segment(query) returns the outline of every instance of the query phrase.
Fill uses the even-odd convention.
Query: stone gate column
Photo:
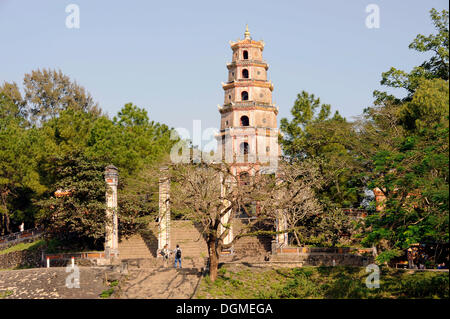
[[[228,208],[230,205],[229,201],[223,199],[223,203],[225,207],[223,211],[222,212],[229,210],[222,216],[221,220],[221,224],[223,224],[219,226],[219,234],[224,234],[222,233],[226,231],[226,229],[223,225],[227,224],[228,223],[230,218],[230,214],[232,213],[231,209]],[[231,224],[227,235],[223,240],[223,244],[225,245],[230,244],[233,240],[233,228]],[[224,198],[226,194],[225,195],[226,190],[225,185],[230,182],[222,180],[224,179],[223,173],[220,174],[221,188],[221,197]]]
[[[161,173],[161,177],[159,179],[159,216],[158,247],[158,251],[164,248],[165,245],[167,244],[170,249],[170,202],[169,204],[170,196],[170,180],[167,174],[168,167],[164,167],[160,169]]]
[[[105,251],[105,257],[108,258],[118,255],[118,228],[117,205],[117,196],[118,174],[118,169],[112,165],[108,165],[105,169],[105,180],[107,185],[106,198],[106,218]]]
[[[281,232],[283,233],[277,233],[276,238],[276,242],[278,247],[283,246],[287,246],[288,244],[288,234],[287,232],[283,232],[287,229],[287,222],[286,217],[283,211],[278,211],[278,216],[276,220],[276,230],[277,232]]]

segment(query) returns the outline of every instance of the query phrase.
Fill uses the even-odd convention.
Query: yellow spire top
[[[244,35],[246,40],[247,39],[251,39],[250,36],[250,32],[248,30],[248,24],[246,24],[246,29]]]

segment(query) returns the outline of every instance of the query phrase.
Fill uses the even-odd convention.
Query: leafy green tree
[[[421,52],[432,52],[433,56],[428,60],[422,63],[421,67],[425,72],[430,74],[432,78],[439,78],[445,80],[449,79],[449,10],[443,10],[440,13],[434,8],[430,10],[430,15],[437,33],[426,36],[419,34],[409,46],[409,48]]]
[[[55,157],[51,158],[51,165],[47,168],[49,172],[47,174],[52,176],[54,180],[54,184],[49,188],[45,197],[37,203],[40,208],[38,217],[39,221],[53,237],[66,241],[76,239],[83,241],[94,243],[100,243],[100,239],[104,238],[105,230],[104,226],[106,217],[105,208],[105,201],[106,187],[103,174],[107,163],[98,158],[89,158],[79,152],[75,152],[61,157]],[[57,196],[57,191],[64,194],[61,196]]]
[[[352,124],[347,122],[337,111],[332,117],[329,104],[320,104],[320,99],[309,93],[303,91],[297,97],[291,112],[293,118],[290,122],[285,118],[281,119],[281,131],[285,134],[280,141],[285,155],[300,159],[310,159],[316,162],[325,181],[322,189],[318,191],[319,198],[326,207],[334,205],[345,207],[359,206],[363,194],[361,176],[362,172],[358,160],[358,156],[353,151],[357,142]]]
[[[427,128],[431,128],[435,125],[444,124],[449,114],[448,103],[448,82],[438,78],[429,80],[424,79],[420,81],[419,85],[414,94],[411,100],[403,104],[400,108],[399,121],[408,131],[419,130],[426,130]]]
[[[19,116],[25,120],[27,117],[26,101],[22,98],[22,95],[16,83],[14,83],[4,82],[2,86],[0,86],[0,94],[2,94],[6,97],[13,103],[15,104],[16,108],[14,108],[15,116],[17,117]]]
[[[360,137],[364,145],[371,145],[363,156],[371,160],[368,169],[371,179],[368,188],[377,188],[387,197],[378,212],[367,218],[366,223],[367,229],[363,244],[375,244],[382,250],[382,258],[385,262],[398,255],[400,251],[413,243],[421,242],[448,243],[449,230],[448,221],[449,201],[448,170],[449,160],[449,96],[448,81],[449,75],[448,54],[448,11],[444,10],[440,13],[433,9],[430,14],[438,33],[427,37],[419,34],[409,47],[420,52],[434,52],[431,58],[413,69],[409,74],[394,68],[383,74],[382,84],[392,87],[405,88],[409,95],[401,99],[375,91],[376,105],[365,110],[365,120],[360,127]]]
[[[68,208],[66,218],[73,217],[73,224],[63,224],[61,219],[55,230],[62,234],[64,229],[71,235],[87,236],[88,225],[97,221],[90,219],[77,220],[82,209],[93,203],[93,198],[77,194],[66,201],[53,196],[56,186],[63,187],[74,184],[78,189],[92,187],[93,194],[104,181],[100,178],[97,184],[90,180],[74,176],[72,181],[69,175],[61,175],[61,169],[66,171],[70,168],[93,165],[92,161],[102,160],[97,172],[102,172],[106,164],[114,164],[119,168],[121,176],[120,191],[121,219],[122,223],[121,232],[127,234],[141,226],[145,218],[154,213],[157,199],[149,195],[157,185],[157,181],[146,184],[143,176],[149,177],[149,167],[156,166],[167,157],[173,144],[177,142],[170,139],[172,131],[165,125],[150,120],[147,111],[130,103],[126,104],[115,117],[111,118],[103,114],[88,91],[59,70],[39,69],[24,75],[24,94],[22,95],[16,83],[3,83],[0,87],[1,102],[0,165],[1,213],[1,233],[10,232],[10,218],[18,222],[27,221],[27,226],[33,226],[40,208],[38,221],[48,222],[42,205],[53,206],[62,211]],[[97,240],[102,236],[103,220],[98,219],[90,239]],[[102,195],[101,191],[97,202],[103,204]],[[85,169],[93,171],[93,167]]]
[[[170,138],[172,130],[167,127],[166,125],[150,121],[146,110],[138,107],[129,102],[121,110],[111,121],[104,117],[100,117],[95,123],[90,133],[88,140],[87,154],[104,157],[119,168],[123,177],[133,176],[147,165],[163,160],[170,150],[176,141],[172,141]]]
[[[119,178],[119,192],[118,203],[119,233],[121,237],[126,237],[139,231],[148,229],[149,222],[155,221],[159,211],[159,161],[153,165],[146,166],[134,175],[129,177]]]
[[[399,107],[398,122],[403,124],[404,130],[402,135],[396,137],[392,142],[392,147],[380,150],[374,154],[373,159],[374,170],[372,176],[372,181],[369,185],[372,189],[376,187],[382,191],[386,197],[383,210],[368,219],[368,224],[372,227],[372,231],[367,235],[365,242],[370,243],[379,243],[384,242],[385,249],[404,248],[415,242],[448,242],[448,163],[448,116],[449,98],[448,87],[443,80],[423,80],[419,85],[410,102],[406,102]]]
[[[18,107],[12,100],[2,93],[0,93],[0,235],[11,232],[10,223],[12,214],[17,213],[14,204],[14,200],[22,196],[23,200],[23,193],[31,193],[35,192],[39,193],[43,191],[43,187],[40,183],[39,176],[36,169],[36,163],[33,148],[35,139],[32,133],[25,129],[26,121],[22,116]],[[26,211],[22,209],[22,214]]]
[[[60,112],[59,116],[43,123],[42,127],[39,128],[39,132],[42,136],[43,142],[43,150],[47,156],[61,156],[76,151],[82,151],[86,150],[91,130],[94,125],[97,117],[91,113],[69,109]]]
[[[406,89],[407,93],[406,100],[410,100],[418,86],[422,78],[428,79],[439,78],[437,79],[449,80],[449,13],[446,9],[439,13],[436,9],[431,9],[430,14],[437,33],[426,36],[419,34],[408,47],[420,52],[429,52],[434,55],[420,65],[415,67],[408,73],[393,67],[388,71],[382,74],[381,84],[389,87]],[[399,101],[401,100],[385,92],[375,91],[373,95],[377,98],[376,103],[380,103],[383,100],[387,99]]]
[[[325,213],[320,216],[320,220],[317,225],[316,230],[317,237],[322,236],[327,243],[331,244],[332,247],[334,247],[342,240],[343,236],[351,234],[353,229],[353,225],[347,214],[343,210],[339,208],[334,208],[329,210]]]
[[[90,112],[98,116],[101,112],[98,105],[84,88],[73,81],[66,75],[59,71],[48,69],[38,70],[33,71],[29,74],[25,74],[24,81],[25,98],[27,105],[28,112],[33,122],[39,121],[44,122],[48,119],[53,119],[57,117],[61,111],[70,109],[78,111]]]

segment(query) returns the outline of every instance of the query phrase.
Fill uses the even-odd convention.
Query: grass
[[[5,290],[7,291],[0,291],[0,299],[6,298],[7,297],[13,294],[13,291],[9,290]]]
[[[216,281],[212,283],[207,276],[202,281],[197,298],[222,298],[251,299],[255,298],[268,299],[357,299],[383,298],[392,299],[417,298],[449,298],[449,272],[414,272],[396,269],[381,268],[379,288],[367,288],[365,282],[368,274],[363,267],[315,267],[268,269],[253,269],[242,266],[228,269],[223,267],[219,271],[219,275]]]
[[[100,298],[107,299],[105,298],[110,298],[113,293],[114,293],[114,289],[112,288],[108,288],[110,289],[105,290],[100,294]]]
[[[110,285],[110,288],[106,290],[105,290],[100,294],[100,298],[106,299],[111,297],[115,291],[114,287],[118,286],[119,284],[120,283],[116,280],[111,282],[110,281],[109,287]]]
[[[16,245],[14,245],[2,250],[0,250],[0,255],[6,254],[8,253],[26,250],[35,250],[41,247],[45,244],[45,240],[40,239],[32,242],[26,243],[20,243]]]
[[[83,251],[91,251],[91,249],[80,249],[68,247],[63,247],[63,243],[57,239],[50,239],[46,240],[42,239],[39,239],[32,242],[26,243],[21,243],[11,246],[0,251],[0,255],[18,251],[31,250],[35,250],[41,248],[45,248],[46,253],[73,253]]]

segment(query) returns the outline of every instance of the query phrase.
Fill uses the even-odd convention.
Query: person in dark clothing
[[[175,260],[174,267],[177,268],[177,261],[179,264],[179,268],[182,268],[181,263],[181,249],[177,243],[176,248],[174,251],[175,256]]]

